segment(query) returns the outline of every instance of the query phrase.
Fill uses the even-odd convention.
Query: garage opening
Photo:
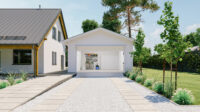
[[[121,46],[91,46],[81,46],[77,47],[77,71],[80,72],[124,72],[124,51],[123,53],[124,48]]]

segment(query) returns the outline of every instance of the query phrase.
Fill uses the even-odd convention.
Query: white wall
[[[61,69],[61,55],[64,55],[65,58],[65,46],[62,42],[58,42],[58,40],[53,40],[52,37],[52,30],[51,30],[47,37],[47,41],[46,39],[43,44],[40,48],[38,53],[39,55],[39,68],[38,66],[39,71],[37,72],[42,73],[47,73],[51,72],[60,71]],[[0,49],[1,53],[1,62],[2,72],[6,73],[11,72],[17,72],[24,71],[30,73],[34,73],[34,65],[33,67],[34,61],[34,50],[32,50],[32,64],[30,65],[13,65],[13,50],[11,49]],[[57,65],[52,65],[52,51],[58,52],[57,53]],[[63,42],[64,39],[64,38],[61,27],[59,19],[54,26],[55,26],[57,30],[61,31],[61,36]],[[56,34],[58,35],[58,33]],[[58,36],[56,37],[58,38]]]
[[[52,29],[50,32],[48,36],[47,35],[47,40],[45,40],[43,46],[44,44],[44,73],[54,72],[56,71],[60,71],[61,69],[61,55],[64,55],[65,58],[65,45],[58,41],[58,30],[61,31],[61,36],[62,40],[61,41],[65,40],[64,39],[63,32],[62,34],[62,30],[59,19],[54,26],[55,28],[56,26],[57,32],[57,38],[55,41],[52,37]],[[52,53],[53,51],[57,53],[57,65],[52,65]]]
[[[123,39],[123,38],[115,35],[111,33],[105,32],[101,30],[97,31],[99,32],[90,33],[86,35],[84,35],[79,38],[72,40],[67,43],[68,47],[68,53],[69,51],[68,60],[68,71],[71,72],[77,72],[77,55],[76,50],[77,52],[77,47],[82,46],[84,47],[85,46],[92,48],[98,46],[103,48],[105,46],[119,46],[119,47],[123,46],[124,50],[124,54],[125,62],[124,61],[125,66],[125,70],[129,70],[132,69],[133,65],[133,59],[130,54],[131,51],[132,53],[133,48],[132,41],[126,40],[128,39]]]
[[[1,67],[1,72],[6,73],[10,73],[8,72],[13,73],[18,73],[22,71],[28,72],[29,73],[33,73],[33,58],[32,60],[32,64],[30,65],[13,65],[13,50],[11,49],[2,49],[0,50],[1,52],[1,65],[2,69]],[[33,56],[33,49],[32,51],[32,58]]]

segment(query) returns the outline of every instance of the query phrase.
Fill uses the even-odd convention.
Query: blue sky
[[[81,24],[83,20],[88,19],[92,19],[96,20],[101,25],[103,13],[109,9],[101,5],[101,0],[1,0],[0,7],[1,8],[38,8],[39,4],[41,4],[43,9],[44,8],[61,8],[63,12],[66,26],[69,37],[82,33]],[[174,1],[173,8],[173,10],[177,16],[178,14],[180,18],[180,29],[182,33],[183,34],[187,34],[193,31],[195,31],[196,28],[200,27],[200,16],[197,11],[200,11],[200,6],[199,8],[200,1],[198,0],[169,0],[170,1]],[[145,32],[146,36],[145,42],[145,46],[153,49],[153,47],[157,44],[162,42],[159,36],[163,29],[161,26],[157,25],[157,21],[160,17],[164,4],[164,2],[168,0],[156,0],[160,7],[161,7],[160,10],[154,13],[150,13],[149,11],[144,12],[142,17],[144,21],[140,26],[142,27]],[[123,30],[124,31],[127,29]]]

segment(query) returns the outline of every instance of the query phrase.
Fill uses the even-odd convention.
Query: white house
[[[66,39],[67,39],[67,35],[63,18],[62,11],[59,9],[0,9],[0,67],[0,72],[3,73],[14,72],[14,73],[18,72],[23,71],[30,73],[34,73],[36,75],[39,73],[47,73],[51,72],[60,71],[64,69],[65,65],[65,49],[66,51],[65,45],[61,42]]]
[[[133,57],[131,57],[130,52],[134,51],[133,50],[133,39],[131,38],[126,37],[117,33],[113,32],[103,28],[97,28],[97,29],[78,35],[65,40],[65,42],[68,47],[68,71],[70,72],[85,73],[93,72],[91,73],[97,72],[122,73],[128,70],[131,70],[133,66]]]

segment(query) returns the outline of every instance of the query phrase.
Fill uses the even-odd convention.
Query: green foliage
[[[139,66],[141,67],[143,65],[141,64],[147,62],[147,61],[151,55],[151,52],[149,48],[145,48],[144,46],[143,48],[145,35],[142,29],[139,29],[138,33],[134,42],[135,51],[130,54],[134,57],[134,60],[138,65]]]
[[[23,81],[26,81],[28,78],[28,73],[22,71],[21,73],[21,77]]]
[[[189,90],[179,88],[178,90],[177,88],[177,90],[173,96],[172,99],[173,101],[181,105],[188,105],[193,104],[194,100],[194,98],[192,94]]]
[[[110,7],[109,8],[109,13],[110,13],[116,17],[124,17],[123,19],[126,26],[133,26],[133,27],[138,25],[141,20],[141,12],[147,10],[151,10],[149,11],[153,12],[159,9],[159,7],[155,1],[153,0],[128,0],[130,1],[124,0],[102,0],[103,7],[104,6]]]
[[[0,89],[6,88],[8,85],[6,82],[1,82],[0,85]]]
[[[179,30],[179,18],[178,16],[174,16],[174,13],[172,11],[172,2],[165,2],[165,7],[163,11],[163,15],[161,15],[160,20],[157,22],[158,24],[163,26],[164,27],[164,31],[160,34],[161,38],[166,44],[161,46],[160,44],[159,47],[159,48],[155,49],[159,52],[157,53],[161,53],[161,56],[165,58],[168,63],[177,63],[177,62],[182,60],[182,58],[180,57],[184,56],[185,52],[185,50],[191,45],[187,42],[185,42]],[[161,48],[164,48],[164,52],[160,51],[160,47]]]
[[[98,28],[98,23],[94,20],[90,20],[88,19],[82,22],[82,26],[83,32],[87,32],[94,29]]]
[[[121,22],[118,18],[114,18],[111,14],[112,13],[106,12],[108,13],[104,13],[102,24],[102,27],[115,32],[120,33],[121,27]]]
[[[159,81],[157,83],[156,81],[153,85],[153,90],[158,93],[161,94],[163,93],[163,83]]]
[[[184,39],[186,42],[190,42],[193,46],[200,46],[200,28],[199,28],[195,30],[197,31],[196,32],[192,32],[184,37]]]
[[[14,85],[15,81],[15,74],[9,73],[7,77],[7,82],[8,80],[9,85]]]
[[[138,72],[135,72],[133,73],[128,77],[132,80],[135,80],[138,74],[136,73]]]
[[[20,80],[18,80],[14,83],[18,84],[23,82],[23,81],[19,79]]]
[[[148,87],[151,87],[153,82],[153,80],[151,79],[147,79],[146,81],[145,79],[144,86]]]
[[[167,98],[171,98],[173,94],[174,90],[174,86],[170,81],[166,81],[165,83],[164,90],[165,88],[164,93],[164,94]]]
[[[142,75],[138,75],[135,80],[136,82],[141,83],[142,83],[143,79],[143,76]]]
[[[125,74],[126,77],[129,77],[131,73],[130,71],[126,71]]]

